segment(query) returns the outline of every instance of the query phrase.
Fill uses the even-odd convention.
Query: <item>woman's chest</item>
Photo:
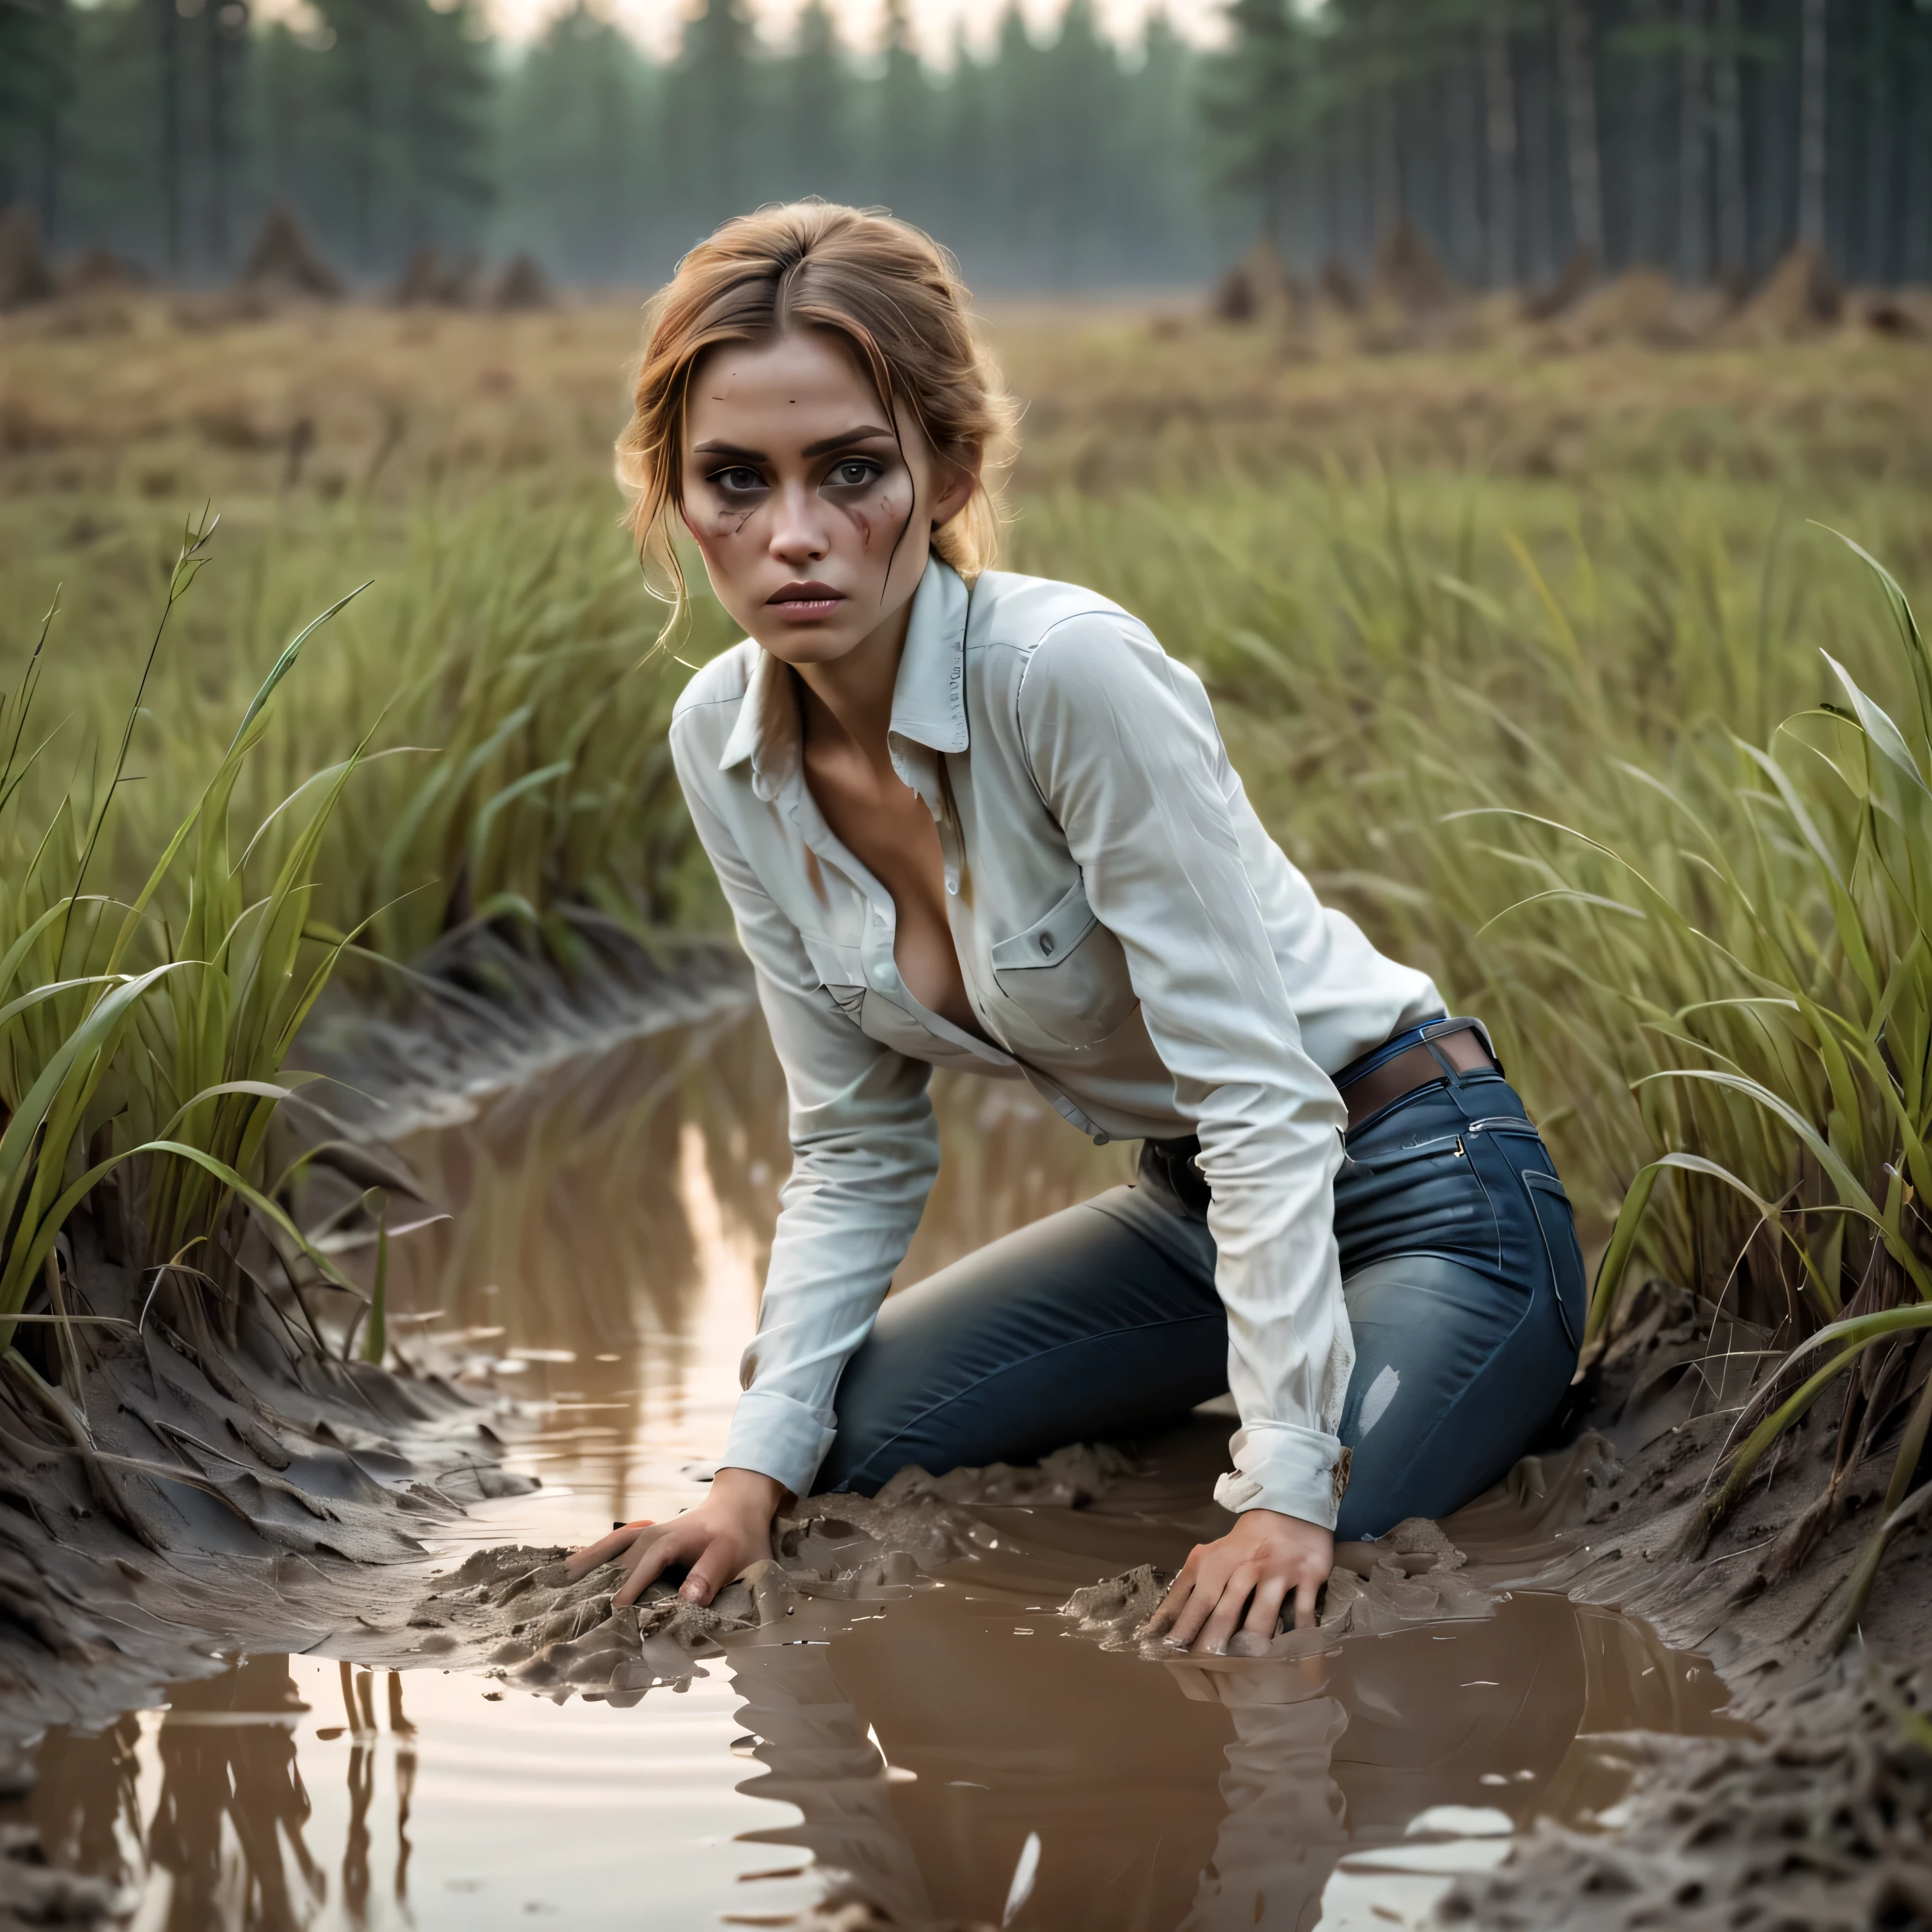
[[[1079,866],[1034,791],[1016,796],[962,758],[936,758],[921,788],[894,800],[821,784],[775,814],[767,828],[788,850],[778,867],[784,890],[772,892],[798,928],[814,974],[856,1024],[905,1050],[904,1016],[918,1023],[922,1006],[962,1025],[950,996],[964,997],[974,1031],[1023,1059],[1052,1059],[1106,1042],[1135,1013],[1137,1001],[1121,946],[1093,913]],[[880,1012],[866,996],[879,995],[902,1013]]]

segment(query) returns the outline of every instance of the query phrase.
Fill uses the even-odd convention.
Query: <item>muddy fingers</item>
[[[571,1552],[566,1560],[566,1574],[573,1582],[632,1548],[644,1532],[656,1526],[652,1520],[645,1519],[614,1526],[611,1534]]]
[[[1310,1628],[1316,1622],[1316,1598],[1334,1564],[1334,1539],[1330,1530],[1276,1512],[1256,1508],[1242,1513],[1227,1537],[1197,1546],[1148,1628],[1147,1634],[1162,1636],[1175,1648],[1222,1652],[1238,1628],[1270,1639],[1291,1592],[1294,1597],[1295,1628]]]

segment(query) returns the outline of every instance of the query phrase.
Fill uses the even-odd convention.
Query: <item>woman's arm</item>
[[[1216,1285],[1228,1318],[1230,1384],[1243,1424],[1231,1444],[1236,1467],[1216,1491],[1226,1506],[1263,1519],[1197,1553],[1175,1604],[1176,1629],[1228,1633],[1216,1611],[1259,1563],[1270,1587],[1292,1571],[1299,1611],[1312,1615],[1313,1589],[1299,1590],[1322,1562],[1336,1514],[1342,1463],[1336,1431],[1353,1358],[1333,1223],[1333,1189],[1346,1115],[1331,1082],[1308,1055],[1245,859],[1252,814],[1227,759],[1201,682],[1130,619],[1098,611],[1063,621],[1037,646],[1018,688],[1018,722],[1040,793],[1063,828],[1094,913],[1121,944],[1151,1040],[1174,1082],[1179,1107],[1195,1121],[1213,1197],[1208,1220],[1217,1246]]]
[[[706,796],[705,752],[674,722],[672,751],[694,821],[734,915],[740,939],[754,968],[759,998],[787,1083],[794,1167],[784,1186],[755,1336],[742,1358],[741,1388],[716,1482],[704,1504],[662,1528],[633,1524],[579,1554],[601,1562],[636,1542],[646,1558],[626,1586],[640,1591],[667,1562],[694,1561],[692,1582],[703,1580],[703,1601],[767,1547],[770,1515],[785,1495],[805,1496],[836,1431],[832,1399],[844,1363],[865,1338],[922,1214],[938,1164],[938,1133],[927,1090],[931,1069],[871,1040],[843,1015],[820,984],[797,929],[759,882],[724,818]],[[746,1526],[763,1511],[754,1538]]]

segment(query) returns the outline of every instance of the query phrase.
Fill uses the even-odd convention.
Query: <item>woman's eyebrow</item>
[[[813,458],[860,442],[880,439],[891,440],[892,431],[875,426],[862,426],[823,440],[806,448],[802,453],[806,458]]]
[[[725,455],[760,463],[768,460],[764,453],[721,441],[709,441],[694,446],[695,453]]]

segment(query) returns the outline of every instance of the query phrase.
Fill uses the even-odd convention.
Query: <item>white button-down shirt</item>
[[[794,1159],[724,1463],[762,1471],[803,1496],[834,1436],[838,1376],[866,1334],[920,1217],[939,1160],[927,1083],[934,1064],[1028,1081],[1095,1139],[1198,1136],[1229,1334],[1229,1382],[1241,1420],[1216,1497],[1231,1509],[1261,1505],[1332,1527],[1336,1510],[1337,1425],[1354,1358],[1332,1219],[1346,1113],[1328,1074],[1443,1006],[1428,977],[1378,955],[1351,920],[1328,908],[1262,828],[1228,758],[1202,684],[1126,611],[1080,587],[989,571],[969,586],[935,559],[917,589],[895,689],[888,747],[895,770],[930,809],[939,833],[953,944],[983,1041],[928,1010],[907,988],[895,962],[896,908],[891,894],[832,832],[804,781],[794,674],[748,639],[699,671],[676,706],[670,740],[684,794],[734,914],[788,1083]]]

